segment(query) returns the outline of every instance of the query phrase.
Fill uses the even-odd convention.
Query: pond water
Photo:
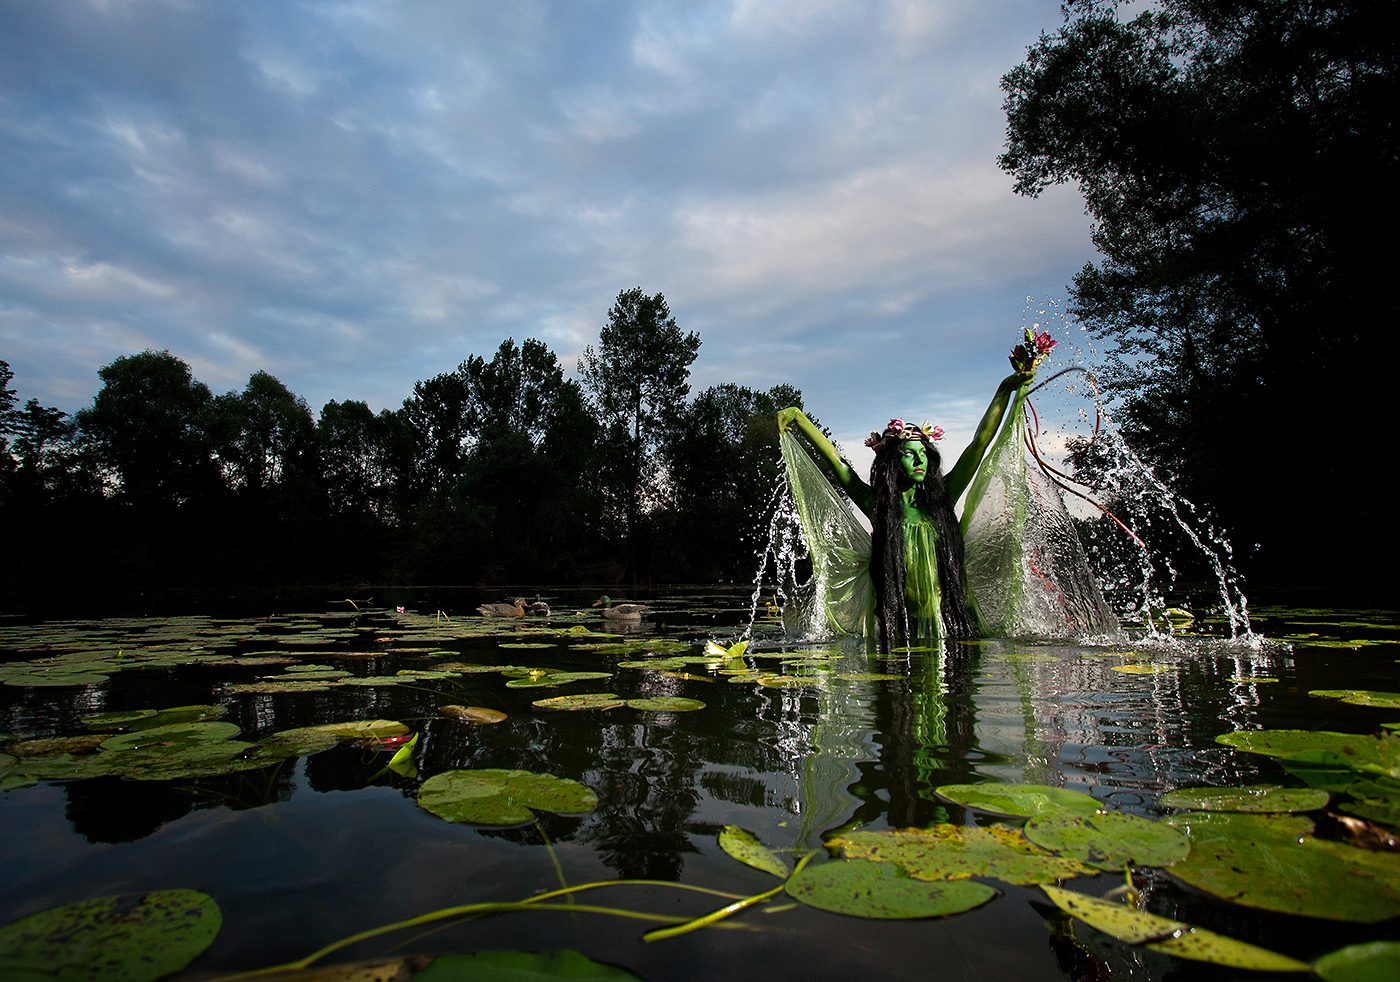
[[[349,935],[449,906],[521,901],[562,886],[623,879],[650,881],[562,895],[553,904],[607,906],[663,919],[650,922],[605,913],[526,909],[409,928],[333,952],[325,964],[425,953],[571,949],[646,979],[705,979],[736,972],[770,977],[1003,979],[1234,978],[1241,973],[1115,938],[1058,909],[1041,883],[1100,899],[1124,884],[1127,863],[1140,908],[1307,962],[1347,945],[1398,937],[1400,853],[1387,850],[1400,808],[1400,739],[1386,727],[1400,719],[1400,617],[1372,612],[1261,609],[1255,619],[1268,644],[1223,643],[1202,636],[1108,647],[985,641],[879,657],[854,644],[789,644],[761,617],[750,648],[705,655],[706,640],[732,645],[749,620],[748,591],[714,590],[648,599],[655,612],[640,623],[605,622],[581,592],[548,596],[551,616],[524,620],[479,618],[465,595],[403,595],[404,611],[361,604],[251,618],[204,616],[0,623],[0,923],[93,898],[184,888],[208,894],[222,912],[222,928],[186,972],[214,976],[290,962]],[[967,874],[993,889],[964,914],[896,920],[829,912],[816,876],[802,904],[781,893],[702,930],[647,942],[645,932],[725,906],[729,898],[676,888],[675,883],[748,897],[783,885],[775,875],[738,861],[728,825],[747,831],[787,868],[814,849],[804,873],[872,857],[903,885]],[[1182,841],[1180,856],[1059,847],[998,805],[947,786],[1026,784],[1085,793],[1107,812],[1150,820]],[[434,814],[418,798],[434,776],[466,769],[521,769],[587,786],[550,785],[532,822],[491,812],[515,793],[478,783]],[[1292,816],[1190,811],[1161,800],[1174,789],[1264,785],[1326,790]],[[995,829],[1038,863],[1082,861],[1021,876],[983,867],[967,830]],[[1220,735],[1262,729],[1358,734],[1361,743],[1276,746],[1267,739],[1221,744]],[[414,745],[385,728],[369,739],[308,734],[305,726],[397,720]],[[1084,825],[1078,798],[1030,790],[1031,810]],[[540,707],[540,699],[607,692],[606,708]],[[938,875],[922,867],[918,849],[966,864]],[[879,836],[899,829],[935,830],[942,839]],[[870,889],[834,883],[836,894],[870,896]],[[136,711],[204,707],[162,717]],[[1233,864],[1246,882],[1219,882]],[[1255,858],[1230,858],[1243,841]],[[73,736],[62,746],[26,741]]]

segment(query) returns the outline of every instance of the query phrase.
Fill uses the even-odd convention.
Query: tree
[[[285,489],[290,485],[311,483],[315,473],[315,427],[310,410],[305,401],[288,390],[282,382],[264,370],[252,374],[242,393],[231,392],[214,399],[210,414],[216,442],[216,453],[230,486],[249,497],[256,497],[274,489]]]
[[[91,442],[98,464],[104,469],[107,488],[121,500],[138,505],[178,506],[213,491],[219,485],[207,428],[207,410],[212,398],[207,386],[194,380],[187,364],[167,351],[149,351],[119,358],[98,371],[103,384],[90,407],[77,413],[77,427]]]
[[[1387,491],[1361,463],[1376,453],[1387,395],[1376,358],[1400,311],[1395,292],[1385,286],[1398,255],[1392,231],[1400,217],[1400,128],[1394,125],[1400,62],[1400,7],[1361,0],[1163,0],[1129,20],[1108,0],[1073,0],[1060,31],[1040,38],[1023,64],[1004,76],[1009,139],[1000,161],[1022,194],[1034,195],[1051,184],[1075,181],[1084,197],[1101,261],[1081,269],[1072,286],[1072,311],[1109,344],[1105,383],[1122,402],[1118,415],[1130,437],[1178,479],[1190,496],[1214,504],[1240,541],[1261,546],[1250,564],[1259,578],[1328,581],[1396,575],[1388,556],[1397,539]],[[1334,488],[1367,536],[1323,530],[1320,503]]]
[[[783,408],[803,405],[800,391],[789,385],[778,385],[767,391],[757,391],[731,382],[704,389],[681,412],[676,438],[666,446],[665,458],[671,486],[671,544],[667,551],[677,565],[673,574],[680,578],[699,581],[750,579],[754,575],[760,535],[766,531],[776,482],[782,470],[776,427],[776,414]]]
[[[590,397],[603,427],[606,452],[614,466],[607,475],[612,508],[628,543],[630,572],[635,575],[640,554],[643,515],[658,501],[661,488],[659,450],[673,432],[676,411],[683,405],[689,392],[689,372],[701,344],[699,334],[681,332],[662,294],[647,297],[639,287],[619,293],[600,335],[598,348],[587,347],[580,358],[580,372],[585,392]]]
[[[17,399],[16,391],[9,387],[14,375],[7,361],[0,360],[0,504],[5,503],[8,498],[9,488],[15,468],[15,462],[10,453],[7,435],[13,432],[14,418],[14,406]]]

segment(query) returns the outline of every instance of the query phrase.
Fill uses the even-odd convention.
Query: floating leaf
[[[510,688],[547,687],[558,686],[576,681],[605,679],[611,677],[611,673],[605,672],[579,671],[581,672],[546,672],[539,675],[515,679],[505,684]]]
[[[1286,788],[1278,785],[1261,784],[1235,788],[1219,788],[1199,787],[1178,789],[1162,796],[1158,802],[1165,807],[1207,811],[1262,813],[1282,813],[1310,811],[1325,807],[1330,797],[1327,791],[1313,788]]]
[[[221,911],[210,896],[193,890],[176,889],[138,895],[105,897],[32,914],[0,928],[0,968],[7,979],[98,979],[108,982],[145,982],[181,970],[209,946],[221,927]]]
[[[533,809],[571,815],[585,814],[597,806],[597,796],[591,789],[575,781],[550,775],[520,770],[479,769],[446,771],[429,778],[420,788],[418,802],[426,810],[449,821],[493,825],[517,825],[533,820]]]
[[[1166,821],[1187,833],[1192,843],[1189,857],[1171,868],[1172,874],[1197,888],[1232,902],[1274,911],[1329,919],[1375,923],[1400,914],[1400,855],[1377,852],[1311,837],[1312,823],[1305,818],[1291,815],[1259,815],[1219,812],[1199,812],[1170,817]]]
[[[1354,705],[1379,708],[1400,709],[1400,692],[1349,689],[1339,690],[1319,690],[1310,690],[1309,695],[1337,700]]]
[[[166,725],[112,736],[102,741],[101,746],[104,750],[123,750],[157,748],[176,751],[198,743],[227,741],[241,732],[237,724],[222,722],[192,722]]]
[[[1075,858],[1104,870],[1121,869],[1129,863],[1145,866],[1167,867],[1187,857],[1190,849],[1190,842],[1183,833],[1167,824],[1124,813],[1102,813],[1090,815],[1047,814],[1032,819],[1024,828],[1026,838],[1045,849]]]
[[[450,955],[437,958],[425,969],[413,977],[416,982],[527,982],[563,978],[602,982],[641,982],[639,977],[621,968],[594,961],[574,950],[558,949],[543,952],[493,951],[462,955]]]
[[[1246,970],[1284,972],[1309,971],[1309,965],[1284,955],[1163,917],[1045,884],[1041,889],[1060,910],[1119,940],[1183,958]]]
[[[830,912],[868,918],[903,919],[946,916],[963,912],[984,904],[998,895],[997,889],[974,881],[930,882],[909,878],[896,867],[887,863],[850,860],[806,867],[786,882],[785,889],[788,895],[806,905]]]
[[[626,701],[611,693],[585,693],[536,700],[531,704],[540,709],[564,711],[585,711],[592,710],[605,711],[625,706]]]
[[[79,736],[38,738],[15,741],[7,745],[7,750],[21,758],[44,757],[71,754],[82,754],[95,752],[107,737],[101,734],[88,734]]]
[[[298,728],[302,732],[318,732],[333,735],[342,740],[358,740],[406,735],[410,732],[410,728],[400,722],[381,719],[330,723]]]
[[[1265,755],[1314,766],[1341,767],[1364,772],[1400,777],[1400,736],[1372,736],[1332,732],[1278,729],[1274,730],[1238,731],[1217,736],[1216,742],[1247,752]]]
[[[1326,982],[1391,982],[1400,976],[1400,942],[1390,941],[1378,941],[1348,946],[1318,958],[1313,964],[1312,970]]]
[[[937,787],[936,792],[943,797],[958,804],[1001,815],[1029,818],[1047,814],[1064,813],[1087,815],[1099,811],[1100,803],[1087,794],[1039,784],[953,784]]]
[[[749,866],[781,878],[785,878],[790,874],[790,869],[786,861],[762,843],[750,832],[734,825],[725,825],[718,838],[721,847],[728,855]]]
[[[854,832],[829,840],[828,847],[840,848],[847,858],[894,863],[912,877],[925,880],[950,880],[974,876],[993,877],[1014,884],[1045,883],[1094,872],[1091,868],[1075,860],[1044,852],[1024,838],[1018,830],[1000,826],[980,828],[939,823],[928,829],[909,829],[874,832]]]
[[[631,708],[643,711],[656,712],[687,712],[699,710],[705,708],[705,702],[696,699],[683,697],[669,696],[665,697],[651,697],[635,698],[626,700],[626,705]]]
[[[486,707],[468,706],[449,704],[440,706],[439,710],[446,715],[471,723],[485,725],[498,723],[508,718],[506,713]]]
[[[1111,670],[1121,673],[1146,675],[1153,674],[1158,674],[1177,671],[1177,667],[1173,665],[1159,664],[1127,664],[1111,666]]]

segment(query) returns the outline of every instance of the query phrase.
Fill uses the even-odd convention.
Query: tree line
[[[418,382],[399,408],[375,412],[362,400],[329,401],[318,413],[267,371],[254,372],[242,390],[216,395],[172,352],[148,350],[118,358],[98,371],[101,385],[90,405],[71,415],[30,399],[21,406],[9,365],[0,360],[0,504],[12,556],[4,574],[11,586],[240,586],[386,582],[426,584],[745,581],[753,577],[763,512],[780,468],[773,417],[782,407],[801,404],[801,392],[786,384],[762,391],[727,382],[690,395],[690,372],[702,339],[679,328],[664,297],[636,288],[619,293],[597,343],[584,350],[577,379],[567,378],[554,352],[543,341],[506,339],[489,358],[473,354],[452,370]]]
[[[1393,285],[1400,214],[1400,5],[1369,0],[1163,0],[1134,9],[1119,0],[1068,0],[1063,27],[1032,45],[1026,61],[1003,77],[1008,140],[1000,162],[1024,195],[1072,181],[1083,195],[1100,261],[1084,266],[1071,285],[1072,310],[1106,345],[1105,381],[1126,434],[1193,500],[1210,504],[1237,544],[1237,561],[1260,583],[1385,588],[1396,583],[1400,535],[1385,463],[1392,454],[1389,354],[1400,318],[1400,297]],[[1090,449],[1077,462],[1091,478],[1096,464]]]

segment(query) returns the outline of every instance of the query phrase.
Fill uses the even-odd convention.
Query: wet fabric
[[[962,523],[968,595],[981,635],[1005,637],[1066,637],[1115,635],[1118,623],[1100,592],[1059,491],[1039,469],[1028,466],[1024,392],[1018,393],[969,490]],[[780,433],[780,445],[813,567],[813,577],[786,615],[788,631],[805,636],[876,635],[875,599],[870,575],[871,537],[844,494],[835,487],[794,432]],[[936,638],[943,634],[935,530],[931,520],[905,524],[906,604],[910,637]]]
[[[1018,394],[1002,427],[972,482],[964,507],[965,570],[970,597],[974,600],[981,633],[1003,637],[1075,637],[1116,635],[1119,629],[1116,617],[1103,598],[1060,491],[1038,467],[1031,467],[1026,442],[1025,393]]]

